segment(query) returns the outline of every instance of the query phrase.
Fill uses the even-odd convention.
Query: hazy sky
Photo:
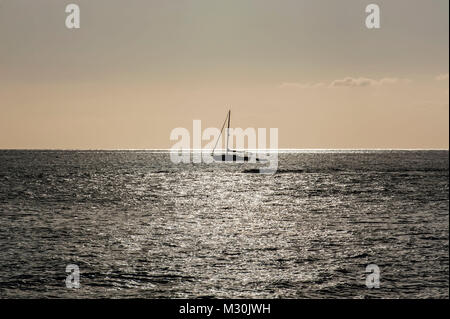
[[[192,129],[192,120],[201,118],[203,127],[220,127],[230,105],[232,110],[232,127],[278,127],[280,148],[448,148],[449,144],[449,59],[449,0],[392,0],[388,1],[282,0],[159,0],[88,0],[67,1],[47,0],[0,0],[0,148],[120,149],[127,148],[170,148],[174,142],[169,139],[171,130],[177,127]],[[71,31],[65,27],[65,5],[77,3],[81,10],[81,29]],[[370,30],[365,27],[365,6],[375,2],[381,7],[381,29]]]

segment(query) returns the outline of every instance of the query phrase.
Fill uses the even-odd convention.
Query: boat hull
[[[255,162],[257,163],[262,162],[262,163],[266,162],[266,161],[259,158],[255,158],[251,156],[235,154],[216,154],[218,155],[213,155],[213,157],[214,161],[219,162],[229,162],[234,163],[251,162]]]
[[[250,161],[250,157],[246,156],[243,156],[235,154],[223,154],[219,155],[213,155],[214,160],[217,162],[248,162]]]

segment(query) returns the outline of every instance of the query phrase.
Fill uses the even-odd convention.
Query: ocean
[[[449,298],[449,151],[307,151],[279,153],[278,171],[272,175],[253,173],[258,165],[245,163],[173,164],[165,151],[34,151],[4,150],[0,153],[0,298]],[[69,264],[79,266],[79,288],[66,288],[66,268]],[[370,263],[379,267],[379,288],[368,288],[366,268]]]

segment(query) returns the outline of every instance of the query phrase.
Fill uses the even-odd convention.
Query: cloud
[[[379,80],[372,79],[368,78],[364,78],[362,77],[358,78],[346,77],[346,78],[333,81],[329,86],[334,88],[339,87],[362,87],[375,86],[390,85],[400,83],[409,83],[412,81],[408,79],[392,78],[383,78]]]
[[[447,74],[442,74],[438,75],[435,79],[439,81],[448,81],[449,79],[449,73],[445,73]]]
[[[318,83],[309,83],[285,82],[280,85],[281,88],[289,88],[308,89],[324,87],[332,88],[349,87],[366,87],[375,86],[390,85],[400,83],[407,83],[405,84],[412,82],[409,79],[391,78],[386,77],[379,80],[361,77],[357,78],[349,77],[344,78],[335,80],[328,84],[322,82]]]
[[[343,79],[334,80],[330,85],[330,87],[362,87],[374,85],[374,80],[373,80],[366,78],[355,78],[347,77]]]

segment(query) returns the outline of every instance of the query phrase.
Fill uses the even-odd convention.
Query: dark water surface
[[[172,164],[167,153],[141,151],[0,151],[0,298],[81,297],[130,297],[157,298],[161,297],[338,298],[390,297],[395,298],[449,298],[449,151],[331,151],[280,154],[278,172],[273,175],[248,173],[253,164]],[[374,263],[381,269],[381,285],[379,289],[368,289],[365,284],[365,266]],[[67,264],[79,265],[81,288],[68,290],[65,286]]]

